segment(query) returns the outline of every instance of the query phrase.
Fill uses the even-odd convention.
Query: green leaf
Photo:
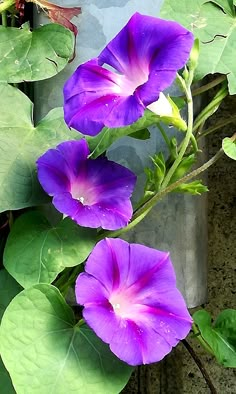
[[[67,305],[57,289],[51,285],[42,284],[23,291],[14,299],[5,312],[0,330],[0,348],[3,360],[11,376],[17,394],[63,394],[68,393],[91,394],[116,394],[120,392],[129,379],[132,369],[114,356],[109,349],[86,325],[76,326],[72,309]]]
[[[225,154],[229,157],[234,160],[236,160],[236,140],[232,141],[232,139],[227,137],[223,139],[222,144],[222,148]]]
[[[230,367],[235,368],[236,366],[236,310],[228,309],[221,312],[218,316],[213,327],[211,324],[211,316],[207,311],[203,310],[198,311],[194,313],[193,317],[194,321],[197,325],[204,340],[208,343],[219,363],[220,363],[226,367]]]
[[[64,268],[76,266],[84,261],[90,253],[96,242],[96,230],[80,227],[69,218],[64,219],[56,226],[52,226],[40,212],[29,212],[20,216],[14,224],[8,238],[3,257],[5,269],[25,288],[38,283],[51,283]]]
[[[224,12],[229,15],[234,17],[235,15],[235,11],[234,4],[233,0],[210,0],[214,3],[220,7],[221,7]]]
[[[184,157],[183,158],[173,175],[171,179],[171,183],[173,183],[184,176],[191,168],[196,161],[196,159],[195,154],[191,154],[190,156]]]
[[[180,1],[172,0],[165,0],[164,4],[161,10],[161,17],[165,19],[173,19],[180,23],[193,32],[195,37],[199,39],[200,43],[200,53],[197,67],[195,73],[195,80],[201,80],[205,75],[217,73],[227,74],[230,94],[236,94],[236,88],[235,56],[234,56],[236,37],[236,24],[235,11],[232,7],[232,1],[220,1],[192,0],[184,0]],[[216,6],[216,3],[221,6]]]
[[[2,394],[16,394],[16,393],[13,387],[11,379],[0,357],[0,378],[1,390]]]
[[[142,129],[130,134],[129,136],[136,139],[142,140],[146,140],[150,138],[150,133],[148,129],[146,128],[147,129]]]
[[[153,165],[154,163],[154,167],[153,169],[149,168],[145,168],[145,171],[147,179],[145,187],[145,192],[149,195],[150,192],[155,192],[159,191],[161,185],[165,176],[166,172],[166,165],[164,156],[162,152],[161,152],[151,157],[151,158]]]
[[[6,28],[0,25],[0,82],[17,83],[27,81],[36,81],[49,78],[60,72],[66,65],[73,55],[74,49],[74,36],[72,32],[60,25],[52,23],[38,28],[31,32],[27,27],[22,29],[10,27]]]
[[[0,322],[5,310],[14,297],[22,290],[22,287],[9,275],[7,271],[3,269],[4,270],[0,270]],[[14,389],[9,375],[0,357],[0,375],[1,393],[6,394],[16,394]]]
[[[35,128],[32,122],[32,113],[33,109],[31,101],[19,90],[9,85],[0,83],[0,106],[1,110],[0,125],[0,144],[1,148],[0,161],[0,212],[7,210],[13,210],[41,204],[49,200],[48,196],[44,193],[39,183],[37,178],[35,162],[40,155],[44,153],[47,149],[54,147],[59,143],[65,140],[74,139],[80,139],[81,135],[77,132],[68,129],[63,118],[63,112],[61,108],[53,109]]]
[[[150,126],[158,122],[160,118],[152,112],[146,109],[144,116],[132,125],[124,127],[116,128],[109,128],[105,127],[97,136],[93,137],[86,137],[90,148],[92,158],[96,158],[106,151],[109,146],[117,140],[122,137],[141,132],[144,129],[144,135],[146,135],[145,129]]]

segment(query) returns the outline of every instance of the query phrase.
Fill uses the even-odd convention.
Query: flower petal
[[[166,290],[166,287],[175,285],[175,275],[174,270],[169,257],[169,253],[157,250],[143,245],[135,244],[130,244],[130,266],[129,275],[126,282],[127,287],[133,286],[137,292],[144,287],[148,282],[148,288],[152,283],[153,274],[157,273],[157,278],[160,278],[160,282],[158,282],[158,287],[161,292],[162,288],[162,282],[164,286],[164,290]]]
[[[104,202],[111,199],[126,199],[130,197],[133,191],[136,180],[136,176],[132,171],[125,167],[107,159],[108,158],[99,158],[95,160],[88,160],[87,163],[86,175],[94,186],[99,192],[100,197],[99,202]]]
[[[61,155],[59,151],[54,149],[50,149],[38,159],[36,163],[37,165],[38,177],[41,184],[44,190],[51,196],[55,193],[62,193],[70,190],[70,184],[68,176],[69,172],[69,169],[64,159]]]
[[[120,318],[116,316],[110,304],[103,305],[89,306],[84,308],[83,312],[83,316],[86,322],[105,343],[110,343],[111,340],[114,334],[119,328]]]
[[[173,111],[170,103],[163,93],[161,92],[158,100],[147,106],[147,110],[148,109],[156,114],[160,116],[172,116]]]
[[[53,195],[59,193],[69,192],[71,187],[70,186],[70,180],[71,176],[76,174],[80,165],[82,161],[86,160],[89,153],[88,145],[85,139],[81,139],[80,141],[67,141],[60,144],[54,149],[50,149],[40,157],[37,161],[38,173],[38,177],[40,182],[44,189],[49,195]]]
[[[86,265],[86,272],[91,275],[98,279],[107,289],[110,295],[113,290],[118,288],[121,283],[125,282],[128,274],[129,268],[129,245],[127,242],[120,239],[112,240],[107,238],[99,242],[98,242],[88,259]]]
[[[81,273],[78,277],[76,281],[75,291],[78,304],[83,305],[93,304],[94,305],[103,305],[101,304],[107,305],[108,303],[109,294],[104,286],[95,278],[85,273]]]
[[[85,134],[94,135],[101,131],[104,126],[111,127],[119,127],[133,123],[144,113],[144,108],[142,104],[136,96],[120,96],[121,91],[120,82],[120,77],[116,74],[97,65],[97,58],[78,67],[74,73],[64,86],[64,110],[65,120],[68,125]]]
[[[110,342],[110,348],[116,356],[130,365],[136,366],[138,365],[152,363],[161,360],[165,355],[171,351],[171,347],[165,340],[162,336],[157,333],[151,328],[145,326],[141,326],[132,321],[127,321],[121,326],[120,324],[120,329],[115,331],[113,336]]]

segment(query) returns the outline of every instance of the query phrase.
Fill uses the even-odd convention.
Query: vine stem
[[[192,347],[187,340],[182,340],[182,342],[185,347],[195,362],[202,374],[212,394],[217,394],[217,392],[215,386],[214,386],[212,381],[200,358],[198,356]]]
[[[2,22],[2,26],[7,27],[7,11],[6,10],[1,12]]]
[[[220,149],[213,157],[201,166],[188,174],[182,178],[171,184],[164,189],[161,190],[153,196],[141,207],[135,212],[131,221],[125,228],[115,231],[106,231],[99,234],[98,240],[100,240],[107,236],[113,238],[118,236],[130,230],[138,224],[149,212],[156,204],[160,200],[166,195],[171,192],[183,183],[184,183],[190,180],[206,170],[218,160],[224,153],[223,149]]]
[[[194,122],[193,129],[193,131],[196,131],[200,125],[208,119],[211,115],[215,113],[218,108],[223,100],[228,94],[228,91],[227,82],[224,82],[221,87],[212,100],[200,113],[196,118]]]
[[[214,356],[214,354],[212,350],[208,344],[201,335],[201,334],[198,328],[194,322],[192,325],[192,330],[195,335],[195,339],[196,337],[197,339],[201,344],[204,349],[210,354]]]
[[[226,81],[226,77],[225,75],[221,75],[212,81],[198,88],[192,90],[192,96],[194,97],[207,91],[223,82],[225,79]]]
[[[191,139],[193,128],[193,103],[191,91],[191,85],[193,78],[193,71],[189,71],[189,76],[188,81],[186,84],[182,77],[180,77],[177,73],[177,78],[181,85],[186,95],[188,110],[188,125],[185,137],[182,144],[181,148],[177,157],[173,164],[169,170],[162,184],[162,189],[165,189],[168,185],[173,175],[181,162],[184,155]]]
[[[197,133],[199,134],[195,137],[198,139],[199,139],[208,135],[229,124],[234,122],[235,120],[236,122],[236,115],[235,115],[231,117],[227,120],[223,120],[225,121],[220,122],[214,126],[211,127],[207,129]]]

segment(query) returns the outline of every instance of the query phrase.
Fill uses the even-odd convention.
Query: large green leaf
[[[52,77],[63,69],[73,55],[74,47],[74,34],[69,30],[60,25],[52,23],[31,31],[27,25],[20,29],[0,26],[0,82],[16,83],[24,81],[37,81]]]
[[[7,84],[0,84],[0,106],[1,110],[0,125],[0,144],[1,148],[0,161],[0,211],[19,209],[40,204],[46,202],[48,198],[41,188],[37,179],[35,162],[42,153],[51,147],[55,147],[59,143],[65,140],[81,138],[80,134],[74,131],[69,130],[64,122],[62,108],[53,109],[35,128],[32,122],[32,103],[24,94],[17,89]]]
[[[234,160],[236,160],[236,140],[233,141],[231,138],[227,137],[223,139],[222,144],[222,149],[223,149],[225,154],[229,157]]]
[[[195,79],[201,79],[206,75],[212,73],[218,73],[227,74],[230,94],[236,94],[236,64],[234,55],[236,48],[236,21],[235,12],[231,0],[225,1],[220,0],[216,1],[198,0],[184,0],[180,1],[172,0],[165,0],[164,4],[161,11],[161,17],[167,19],[172,19],[177,21],[193,32],[196,38],[200,39],[200,50],[199,63],[196,72]]]
[[[52,226],[40,212],[29,212],[20,216],[14,224],[7,241],[4,253],[4,265],[7,270],[22,286],[26,288],[38,283],[51,283],[65,267],[73,267],[83,262],[87,257],[96,243],[96,230],[80,227],[69,218],[64,219],[56,226]]]
[[[22,289],[22,287],[10,276],[6,270],[0,270],[0,322],[4,312],[7,307],[11,301]],[[0,392],[4,394],[16,394],[12,384],[10,377],[0,357]]]
[[[5,312],[0,330],[0,349],[3,361],[9,372],[16,390],[17,394],[63,394],[68,393],[91,394],[115,394],[120,392],[129,379],[132,369],[118,359],[110,352],[109,347],[100,340],[86,325],[76,326],[73,312],[55,287],[45,284],[41,284],[21,292],[11,303]]]
[[[4,312],[8,305],[11,301],[22,289],[22,287],[17,283],[13,277],[9,275],[9,274],[6,270],[2,269],[1,271],[0,269],[0,322],[1,320]]]
[[[194,321],[197,325],[203,338],[209,345],[218,361],[226,367],[230,367],[235,368],[236,366],[236,310],[230,309],[221,312],[218,316],[213,326],[211,324],[211,317],[209,313],[205,310],[201,310],[194,313],[193,317]]]
[[[235,9],[233,0],[211,0],[212,2],[221,7],[224,11],[226,13],[232,16],[235,16]]]

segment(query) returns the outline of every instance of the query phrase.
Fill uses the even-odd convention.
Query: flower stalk
[[[186,95],[188,110],[188,125],[185,137],[182,146],[178,155],[178,156],[169,170],[162,184],[162,189],[165,189],[168,185],[173,175],[181,162],[182,159],[190,142],[193,130],[193,103],[191,91],[191,85],[193,78],[194,73],[193,70],[189,70],[187,83],[185,82],[183,78],[178,74],[177,73],[177,78],[181,85]]]
[[[130,230],[146,217],[146,216],[156,204],[159,201],[166,195],[175,190],[180,185],[189,181],[200,174],[205,171],[211,166],[217,162],[224,154],[223,149],[220,149],[211,159],[198,168],[194,170],[185,176],[161,190],[153,196],[135,212],[133,216],[131,221],[128,226],[122,229],[112,232],[108,231],[100,233],[99,240],[105,237],[116,237]]]
[[[201,125],[203,123],[212,115],[214,114],[219,107],[223,100],[228,94],[228,86],[226,81],[222,83],[222,87],[220,89],[209,104],[204,108],[196,118],[194,122],[193,128],[193,132],[197,130]]]

